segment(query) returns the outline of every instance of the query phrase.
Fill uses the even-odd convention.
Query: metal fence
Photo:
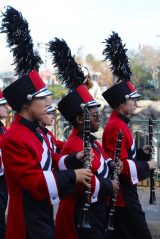
[[[142,147],[144,145],[148,144],[148,120],[132,120],[130,126],[132,129],[133,133],[135,137],[136,145],[138,147]],[[154,157],[157,162],[157,165],[160,170],[160,121],[158,120],[153,120],[153,144],[155,148],[155,152]]]

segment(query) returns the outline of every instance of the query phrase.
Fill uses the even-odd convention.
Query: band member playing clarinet
[[[3,95],[11,107],[16,113],[13,121],[3,137],[2,146],[2,157],[9,196],[9,200],[7,220],[6,239],[54,239],[53,205],[51,201],[66,197],[76,189],[76,182],[81,182],[87,185],[93,175],[88,169],[84,169],[55,171],[54,167],[54,163],[60,160],[74,157],[74,155],[67,156],[63,156],[54,152],[47,141],[47,137],[40,132],[38,122],[47,115],[47,106],[48,108],[47,96],[52,94],[47,88],[45,84],[42,80],[38,72],[41,61],[40,57],[34,53],[32,40],[28,26],[28,22],[23,18],[22,13],[11,7],[9,5],[3,15],[1,31],[7,34],[7,42],[10,47],[14,57],[15,69],[18,79],[12,83],[3,90]]]
[[[120,38],[117,33],[113,32],[111,36],[105,41],[106,46],[103,53],[104,53],[106,60],[110,60],[112,73],[117,80],[117,83],[103,93],[103,96],[106,100],[113,110],[111,115],[108,120],[105,127],[102,140],[104,150],[112,159],[115,151],[117,135],[120,129],[123,135],[122,140],[122,144],[120,156],[120,159],[123,163],[123,170],[119,176],[120,184],[113,221],[114,230],[108,234],[108,238],[115,239],[151,239],[151,235],[147,225],[146,220],[139,201],[136,185],[139,181],[149,177],[149,169],[154,169],[157,163],[153,160],[149,161],[149,154],[146,154],[149,146],[146,146],[142,149],[136,150],[133,136],[131,130],[128,126],[129,120],[128,116],[131,116],[136,107],[136,101],[140,96],[131,82],[130,83],[131,74],[125,49]]]
[[[58,108],[67,121],[71,122],[73,129],[69,137],[62,150],[62,154],[75,153],[84,149],[85,158],[88,162],[74,160],[70,165],[60,161],[60,163],[64,169],[69,168],[80,168],[87,164],[87,167],[91,167],[92,172],[94,173],[89,188],[84,188],[81,184],[77,184],[77,192],[66,198],[66,200],[61,200],[56,218],[55,227],[55,238],[58,239],[105,239],[105,232],[107,208],[107,200],[109,195],[114,190],[116,190],[120,187],[116,180],[110,181],[109,178],[109,164],[114,160],[108,159],[101,146],[96,139],[91,133],[97,132],[101,122],[101,117],[99,111],[99,104],[93,98],[88,91],[85,85],[83,85],[84,75],[72,56],[69,48],[64,40],[55,39],[55,40],[49,43],[49,49],[52,53],[54,58],[54,64],[58,70],[58,76],[66,85],[70,90],[68,94],[58,103]],[[93,160],[89,162],[90,151],[94,153]],[[86,193],[86,197],[82,196]]]

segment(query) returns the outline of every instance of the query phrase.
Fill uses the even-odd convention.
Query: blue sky
[[[72,50],[73,54],[76,54],[78,48],[82,46],[84,54],[91,53],[95,55],[98,59],[103,59],[102,52],[104,46],[102,42],[113,30],[119,33],[128,49],[137,49],[140,44],[145,44],[160,48],[160,1],[158,0],[100,0],[40,0],[42,1],[34,0],[0,0],[0,10],[3,10],[5,5],[10,5],[21,11],[23,15],[28,21],[34,43],[41,42],[47,42],[55,37],[64,38]],[[4,36],[0,35],[0,49],[3,54],[5,54],[7,50],[5,46]]]

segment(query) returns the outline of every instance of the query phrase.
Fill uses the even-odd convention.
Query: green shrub
[[[56,84],[58,85],[49,86],[48,88],[52,93],[53,91],[53,97],[54,99],[58,99],[63,97],[67,94],[68,90],[61,85]]]

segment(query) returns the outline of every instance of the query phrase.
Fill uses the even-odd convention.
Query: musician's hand
[[[146,145],[142,147],[143,152],[147,154],[151,154],[150,153],[154,154],[155,153],[155,149],[154,146]]]
[[[76,171],[75,169],[76,177],[76,182],[79,182],[84,184],[84,185],[88,187],[90,186],[91,178],[93,175],[91,172],[91,170],[87,169],[77,169]]]
[[[79,161],[84,162],[84,153],[85,152],[81,151],[77,153],[76,156],[77,160],[81,160]]]
[[[84,151],[81,151],[76,154],[76,158],[82,162],[84,162]],[[91,148],[90,153],[90,161],[92,162],[94,158],[94,154]]]
[[[150,171],[151,170],[155,170],[156,169],[156,165],[157,165],[156,161],[152,159],[153,160],[147,161],[147,162],[149,166]]]
[[[123,168],[123,163],[120,159],[119,162],[119,167],[117,171],[118,173],[118,175],[122,172]]]
[[[119,189],[119,182],[115,180],[111,180],[112,185],[113,187],[113,191],[118,191]]]

